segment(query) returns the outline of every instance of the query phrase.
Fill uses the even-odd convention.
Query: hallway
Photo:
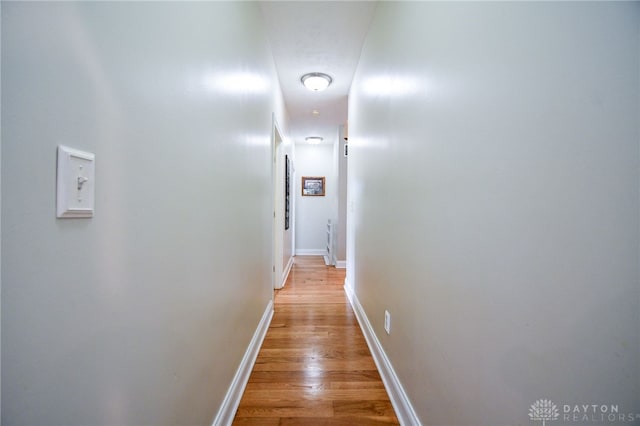
[[[352,309],[343,290],[345,270],[326,266],[321,257],[302,257],[298,256],[284,288],[276,292],[274,315],[233,422],[238,425],[315,425],[398,424],[391,404]]]
[[[640,1],[546,2],[323,1],[58,1],[30,2],[0,1],[0,191],[0,422],[1,426],[214,425],[326,425],[379,424],[475,426],[578,426],[564,407],[618,407],[626,426],[640,421]],[[542,412],[556,406],[560,418],[552,420]],[[342,269],[325,267],[320,254]]]

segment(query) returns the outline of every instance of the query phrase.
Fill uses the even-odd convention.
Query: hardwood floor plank
[[[284,400],[289,401],[301,398],[305,400],[311,400],[332,401],[336,400],[343,401],[376,401],[387,398],[386,389],[365,388],[366,392],[361,389],[327,389],[320,386],[316,387],[312,386],[299,389],[289,390],[263,389],[246,389],[244,396],[248,399],[266,401],[280,401]]]
[[[333,401],[333,405],[335,416],[341,417],[339,416],[361,417],[371,419],[379,420],[394,421],[395,415],[393,408],[389,400],[369,401],[362,400],[360,401]]]
[[[399,424],[391,420],[372,419],[360,417],[334,417],[332,418],[281,418],[279,424],[282,426],[311,426],[309,425],[318,426],[387,426],[391,424]]]
[[[339,389],[385,389],[383,384],[380,380],[364,381],[340,382],[328,382],[321,378],[316,380],[308,379],[304,383],[298,382],[279,382],[275,383],[271,382],[267,383],[253,382],[247,384],[246,391],[263,390],[304,390],[312,388],[321,389],[330,389],[334,390]]]
[[[323,380],[329,383],[337,382],[362,381],[382,381],[377,370],[367,370],[365,371],[319,371],[313,378],[307,372],[301,371],[255,371],[250,375],[249,383],[303,383],[307,380],[316,379]]]
[[[303,362],[258,363],[255,364],[253,371],[309,371],[342,370],[375,370],[376,368],[373,359],[365,359],[355,360],[332,360],[314,359]]]
[[[398,424],[394,411],[354,314],[344,294],[343,286],[345,271],[325,266],[321,257],[296,257],[285,287],[275,293],[275,312],[234,419],[234,425],[379,425]]]
[[[269,400],[254,401],[249,404],[241,404],[236,414],[236,418],[270,418],[293,417],[333,417],[333,412],[332,401],[322,401],[306,400],[299,397],[294,400]]]
[[[279,417],[261,418],[263,417],[235,417],[233,423],[234,425],[243,426],[278,426],[282,423]]]

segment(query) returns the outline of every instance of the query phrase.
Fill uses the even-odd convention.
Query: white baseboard
[[[273,302],[270,300],[239,366],[218,412],[213,422],[213,426],[230,426],[232,423],[251,372],[254,365],[260,348],[269,327],[274,312],[273,307]]]
[[[345,279],[345,291],[363,332],[366,341],[371,352],[384,384],[399,421],[401,425],[414,426],[422,425],[397,376],[368,319],[353,289],[347,279]]]
[[[322,256],[326,255],[326,249],[296,249],[296,255],[299,256]]]
[[[342,261],[343,260],[335,260],[335,267],[339,269],[344,269],[347,267],[347,263],[346,260]]]
[[[283,288],[288,278],[288,276],[291,270],[294,263],[294,258],[292,255],[289,260],[286,266],[282,276],[280,286],[279,288]]]

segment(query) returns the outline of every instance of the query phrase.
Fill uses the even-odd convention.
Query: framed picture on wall
[[[302,196],[325,196],[325,177],[302,177]]]

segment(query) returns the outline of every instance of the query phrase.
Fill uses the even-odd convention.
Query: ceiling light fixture
[[[321,91],[326,89],[331,83],[332,79],[329,75],[322,73],[316,72],[306,74],[301,77],[301,81],[306,88],[313,91]]]
[[[318,144],[322,142],[323,140],[323,138],[318,136],[311,136],[305,138],[306,142],[310,144]]]

